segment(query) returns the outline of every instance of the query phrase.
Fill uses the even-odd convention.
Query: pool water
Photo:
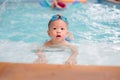
[[[52,15],[57,14],[61,14],[67,17],[69,22],[69,29],[73,34],[75,38],[76,39],[70,43],[76,45],[79,51],[79,56],[78,54],[77,60],[78,64],[83,65],[115,65],[120,66],[120,37],[120,9],[116,8],[115,6],[111,7],[107,6],[107,5],[91,3],[92,4],[77,4],[71,5],[73,4],[67,4],[67,9],[63,10],[53,10],[49,8],[41,7],[38,2],[37,4],[36,2],[32,3],[20,3],[22,2],[16,3],[9,3],[5,2],[5,3],[0,5],[0,62],[8,62],[27,63],[31,63],[36,59],[38,58],[35,52],[40,46],[42,46],[45,41],[49,40],[49,36],[47,34],[48,22]],[[57,55],[57,58],[59,58],[59,55]],[[58,60],[58,64],[60,63]]]

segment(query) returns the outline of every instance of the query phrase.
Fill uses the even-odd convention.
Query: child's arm
[[[75,46],[71,46],[69,45],[70,50],[71,48],[72,54],[65,63],[66,64],[76,64],[77,63],[76,60],[78,53],[77,48]]]
[[[54,8],[54,1],[52,1],[51,6],[51,8]]]
[[[62,7],[58,5],[58,4],[57,0],[54,0],[54,4],[57,8],[62,9]]]
[[[44,54],[43,55],[42,51],[44,48],[44,46],[40,48],[37,52],[37,55],[40,57],[34,62],[37,63],[47,63],[47,61]]]

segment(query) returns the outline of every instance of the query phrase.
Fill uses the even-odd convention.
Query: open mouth
[[[61,37],[61,35],[57,35],[56,37]]]

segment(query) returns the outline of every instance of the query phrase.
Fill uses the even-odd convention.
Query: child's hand
[[[77,63],[75,59],[69,59],[64,63],[67,64],[73,65]]]
[[[44,58],[39,58],[33,63],[45,63],[46,65],[47,61],[45,58]]]

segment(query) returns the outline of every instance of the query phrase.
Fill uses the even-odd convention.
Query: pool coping
[[[47,64],[33,64],[17,63],[12,63],[4,62],[0,62],[0,80],[120,80],[120,66],[92,66],[76,65],[63,65]]]

